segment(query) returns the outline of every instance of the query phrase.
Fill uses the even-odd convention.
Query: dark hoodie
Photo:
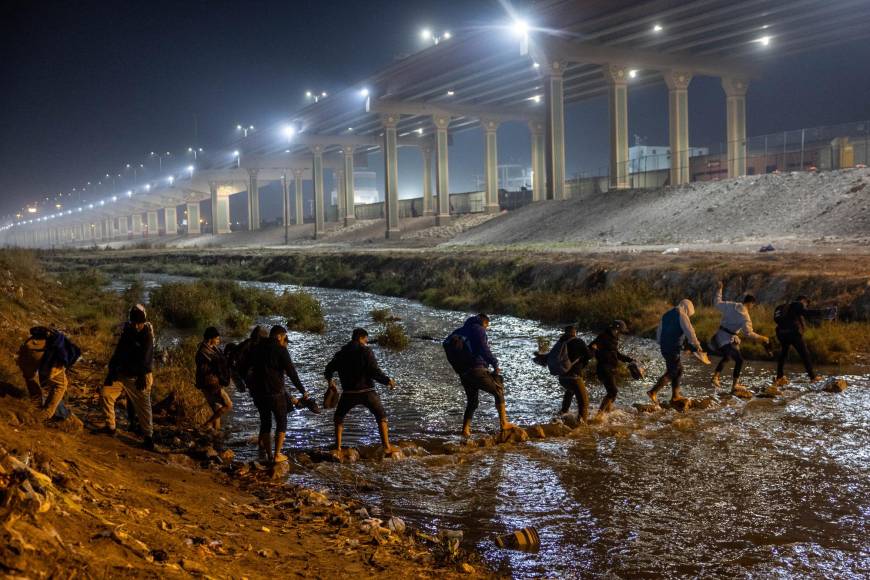
[[[146,323],[141,331],[137,331],[132,323],[127,322],[124,326],[115,350],[109,362],[109,369],[105,384],[110,384],[119,378],[126,377],[143,377],[152,371],[154,348],[154,340],[153,329],[150,323]]]
[[[356,393],[368,392],[374,390],[374,381],[387,385],[390,379],[379,367],[371,348],[362,345],[357,341],[351,341],[344,346],[334,356],[325,369],[325,378],[330,381],[337,371],[343,392]]]
[[[467,319],[462,327],[456,330],[454,334],[459,334],[467,339],[470,347],[474,356],[474,360],[472,368],[486,368],[491,365],[494,368],[499,368],[498,362],[490,350],[486,331],[479,316],[472,316]]]
[[[790,333],[803,334],[806,324],[806,318],[817,319],[825,317],[826,311],[819,309],[809,309],[800,301],[793,301],[789,305],[783,318],[777,323],[776,332],[781,334]]]
[[[613,329],[608,329],[603,332],[590,344],[590,348],[594,350],[598,365],[604,367],[611,369],[617,368],[620,361],[627,363],[634,362],[632,358],[619,352],[619,334]]]

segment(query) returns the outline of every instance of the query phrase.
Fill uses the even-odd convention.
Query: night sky
[[[122,173],[132,184],[132,175],[124,174],[124,164],[144,163],[156,173],[156,161],[146,158],[150,151],[169,151],[178,156],[194,145],[210,150],[227,149],[237,136],[236,123],[275,126],[304,104],[305,90],[337,91],[366,77],[398,57],[424,48],[418,32],[425,26],[461,35],[463,28],[508,19],[497,0],[233,1],[66,2],[6,0],[0,8],[3,89],[0,93],[0,216],[12,214],[26,203],[96,181],[107,173]],[[870,44],[866,40],[767,62],[763,79],[752,84],[747,101],[749,136],[819,125],[870,119]],[[567,174],[602,170],[608,159],[607,107],[603,98],[569,106],[567,113]],[[711,145],[725,140],[724,97],[718,79],[696,78],[690,90],[690,138],[693,145]],[[667,144],[666,89],[662,86],[630,91],[630,132],[644,137],[647,144]],[[474,175],[482,173],[483,145],[479,130],[458,134],[451,152],[451,191],[474,189]],[[505,124],[499,133],[499,161],[529,163],[528,131],[520,125]],[[402,150],[400,188],[405,198],[419,192],[419,154]],[[376,156],[372,156],[372,168],[380,167]]]

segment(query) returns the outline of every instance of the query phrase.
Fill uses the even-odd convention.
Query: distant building
[[[362,169],[354,171],[354,195],[356,204],[369,204],[381,202],[383,200],[376,184],[376,172]],[[330,195],[331,205],[337,205],[338,196],[336,184]]]
[[[524,188],[531,189],[532,185],[532,177],[533,173],[531,168],[517,164],[500,164],[498,167],[498,189],[508,191],[519,191]],[[481,175],[475,175],[476,188],[479,190],[485,190],[485,178]]]
[[[671,165],[671,158],[670,147],[666,146],[644,145],[636,145],[629,148],[629,173],[631,174],[662,170],[669,170]],[[710,149],[696,147],[689,150],[689,158],[708,155]]]

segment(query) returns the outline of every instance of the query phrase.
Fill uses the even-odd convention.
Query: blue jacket
[[[491,365],[494,368],[499,368],[498,362],[489,348],[487,334],[482,324],[481,319],[477,316],[472,316],[466,320],[463,326],[454,332],[460,335],[467,339],[472,351],[474,358],[473,368],[486,368]]]
[[[694,306],[690,300],[684,299],[675,307],[666,312],[662,317],[657,334],[657,340],[663,354],[676,354],[681,351],[684,337],[688,342],[690,348],[694,353],[703,350],[689,318],[694,314]]]

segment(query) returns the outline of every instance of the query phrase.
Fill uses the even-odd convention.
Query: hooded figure
[[[666,372],[659,379],[654,387],[647,394],[653,402],[657,404],[657,392],[670,380],[672,387],[672,402],[683,400],[680,389],[680,385],[683,369],[680,357],[684,339],[688,342],[690,350],[697,355],[702,362],[709,365],[709,360],[703,350],[690,320],[696,311],[691,300],[683,299],[673,308],[667,311],[662,317],[657,332],[657,340],[666,365]]]

